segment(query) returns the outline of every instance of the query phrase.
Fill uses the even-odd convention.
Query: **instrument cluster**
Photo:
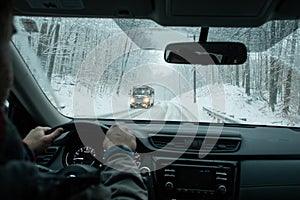
[[[101,167],[102,164],[101,163],[99,159],[97,159],[97,154],[95,149],[89,146],[82,146],[72,149],[71,149],[66,153],[65,158],[65,162],[66,166],[73,164],[84,164],[92,166],[98,168],[96,167]],[[139,153],[135,152],[134,155],[134,159],[138,167],[140,167],[141,163],[141,156]]]

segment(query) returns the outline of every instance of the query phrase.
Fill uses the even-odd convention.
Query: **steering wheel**
[[[99,123],[96,121],[77,120],[76,120],[60,125],[59,125],[45,132],[46,135],[51,133],[58,128],[63,128],[65,132],[83,128],[84,127],[91,127],[89,128],[95,127],[104,129],[108,130],[110,127],[103,124]]]
[[[61,185],[61,187],[68,187],[68,192],[73,185],[75,187],[70,190],[75,191],[79,188],[82,189],[90,185],[96,184],[100,183],[100,174],[101,168],[96,168],[92,166],[84,164],[71,164],[61,169],[57,170],[53,170],[44,166],[36,164],[37,168],[44,174],[47,180],[56,180],[57,184]],[[84,146],[90,146],[94,148],[98,153],[99,157],[96,158],[102,160],[102,155],[103,151],[102,144],[106,132],[109,127],[99,125],[98,123],[91,121],[80,120],[74,121],[64,124],[55,127],[45,133],[45,134],[49,134],[58,128],[64,128],[64,133],[68,133],[62,138],[58,137],[57,140],[64,140],[69,138],[73,134],[77,133]]]
[[[65,132],[61,135],[64,137],[58,137],[54,142],[54,143],[58,143],[66,140],[74,134],[77,134],[78,138],[81,142],[84,147],[91,147],[95,153],[95,157],[98,161],[102,162],[103,160],[103,149],[102,144],[105,138],[106,131],[110,128],[106,126],[101,124],[97,121],[81,120],[78,120],[57,126],[46,132],[46,134],[52,133],[55,129],[59,128],[63,128]]]

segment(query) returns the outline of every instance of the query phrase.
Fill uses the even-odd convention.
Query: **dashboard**
[[[220,129],[220,125],[196,124],[154,123],[148,124],[140,122],[136,123],[123,121],[125,125],[133,130],[137,139],[137,149],[135,153],[135,161],[149,190],[149,199],[272,199],[300,199],[300,150],[299,146],[300,132],[296,129],[273,127],[249,127],[225,126]],[[106,132],[115,121],[95,121],[83,120],[63,125],[65,131],[44,154],[38,157],[38,164],[54,169],[60,169],[75,164],[85,164],[99,169],[102,165],[102,142]]]

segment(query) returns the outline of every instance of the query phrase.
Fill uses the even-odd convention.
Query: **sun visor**
[[[166,16],[159,19],[163,24],[172,24],[172,21],[176,21],[176,25],[189,25],[193,26],[197,25],[206,26],[258,26],[262,24],[273,15],[273,13],[277,5],[278,1],[274,2],[270,0],[253,0],[249,1],[241,0],[208,0],[184,0],[186,1],[178,0],[166,0],[165,2]]]
[[[270,3],[268,0],[253,0],[249,1],[241,0],[227,0],[223,1],[217,0],[209,0],[211,1],[203,0],[166,0],[167,6],[168,14],[172,16],[186,16],[219,17],[239,17],[243,16],[248,17],[255,17],[260,15],[269,7]]]
[[[114,18],[123,17],[136,17],[145,18],[145,16],[149,16],[153,11],[154,6],[154,2],[151,0],[96,0],[92,1],[88,0],[24,0],[15,0],[15,15],[25,15],[54,16],[64,16],[91,17],[110,17]]]

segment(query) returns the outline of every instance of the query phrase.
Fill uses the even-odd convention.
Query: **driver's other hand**
[[[112,125],[108,131],[107,130],[106,136],[103,142],[103,146],[104,150],[106,150],[113,146],[117,145],[121,145],[127,147],[128,147],[133,151],[135,151],[136,147],[136,138],[133,134],[132,131],[127,128],[127,127],[119,125]]]
[[[49,127],[40,127],[40,126],[31,130],[28,134],[23,140],[23,142],[27,144],[29,147],[33,149],[36,154],[42,153],[47,147],[51,145],[56,138],[63,132],[63,129],[62,128],[58,128],[54,131],[51,133],[47,135],[45,135],[45,132],[51,130],[51,128]]]

